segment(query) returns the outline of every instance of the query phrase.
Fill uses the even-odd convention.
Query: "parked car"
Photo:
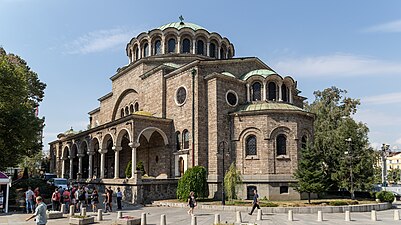
[[[397,201],[401,199],[401,194],[398,193],[394,191],[390,191],[392,192],[394,196]]]
[[[57,178],[57,175],[55,174],[50,173],[46,173],[43,175],[43,179],[46,181],[47,181],[52,178]]]
[[[61,187],[64,189],[67,189],[68,187],[68,180],[64,178],[52,178],[48,180],[47,183],[54,186],[58,188]]]

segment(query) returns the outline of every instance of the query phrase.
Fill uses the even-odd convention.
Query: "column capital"
[[[67,157],[71,160],[75,158],[75,156],[71,155]]]
[[[82,158],[86,155],[82,153],[80,153],[76,155],[80,158]]]
[[[117,151],[121,151],[122,149],[122,147],[120,146],[114,146],[113,145],[112,150]]]
[[[88,155],[94,155],[96,153],[93,151],[88,151],[88,153],[87,151]]]
[[[128,147],[134,148],[138,148],[140,145],[140,143],[138,143],[134,142],[133,144],[132,142],[128,144],[130,146]]]
[[[105,148],[104,149],[100,149],[97,151],[101,154],[103,154],[107,153],[107,149]]]

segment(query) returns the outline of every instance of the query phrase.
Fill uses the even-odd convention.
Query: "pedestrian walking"
[[[26,205],[26,209],[27,213],[33,213],[35,208],[34,204],[35,198],[34,193],[31,189],[31,187],[28,187],[28,189],[25,193]]]
[[[121,205],[122,197],[122,193],[119,187],[118,186],[116,194],[117,200],[117,207],[118,207],[117,209],[121,210],[122,208],[122,203]]]
[[[111,213],[112,211],[112,197],[113,191],[110,185],[109,188],[107,191],[106,196],[107,200],[107,204],[110,210]]]
[[[33,218],[36,217],[35,219],[36,225],[46,225],[47,221],[47,216],[46,211],[47,207],[45,203],[43,203],[42,197],[38,196],[36,199],[37,206],[33,215],[26,219],[26,221],[28,221]]]
[[[250,213],[247,214],[252,215],[253,211],[254,213],[255,208],[256,208],[260,209],[259,202],[259,194],[258,196],[257,191],[255,188],[254,191],[253,204],[252,209]]]
[[[108,189],[106,188],[105,190],[103,203],[104,205],[104,211],[107,212],[109,211],[106,209],[109,209],[108,198]]]
[[[191,191],[189,196],[188,199],[188,205],[190,208],[187,212],[188,214],[193,215],[194,209],[197,205],[196,199],[195,198],[194,193],[195,192]]]
[[[59,191],[58,193],[58,188],[56,188],[52,195],[52,200],[51,198],[52,204],[52,210],[55,211],[59,211],[60,209],[59,210],[60,203],[60,199],[61,197]]]
[[[67,209],[69,209],[70,201],[70,193],[69,189],[66,189],[63,193],[62,200],[63,198],[64,204],[65,204]]]
[[[92,203],[92,210],[93,212],[97,212],[97,208],[99,201],[99,196],[98,192],[94,186],[93,190],[92,195],[91,205]]]
[[[78,191],[78,207],[79,211],[82,207],[86,207],[86,193],[84,188],[82,186]]]

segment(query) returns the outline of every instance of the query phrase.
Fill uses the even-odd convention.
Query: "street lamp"
[[[381,155],[382,165],[382,187],[386,187],[387,186],[387,182],[386,180],[387,176],[387,172],[386,159],[388,155],[390,149],[390,145],[386,144],[382,144],[380,155]]]
[[[219,143],[218,150],[219,152],[222,156],[222,168],[223,172],[222,173],[222,205],[225,205],[225,189],[224,185],[225,169],[225,152],[227,145],[226,141],[222,141]],[[229,149],[227,149],[227,153],[229,153]]]
[[[351,198],[353,200],[355,200],[355,198],[353,186],[353,156],[351,146],[352,139],[350,138],[344,140],[348,143],[348,152],[345,153],[348,154],[349,154],[350,158],[350,178],[351,188],[350,186]]]

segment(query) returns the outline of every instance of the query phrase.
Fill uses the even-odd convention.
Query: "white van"
[[[49,179],[48,183],[52,185],[53,185],[58,188],[60,187],[64,189],[64,190],[68,188],[68,183],[67,179],[63,178],[52,178],[50,179]]]

